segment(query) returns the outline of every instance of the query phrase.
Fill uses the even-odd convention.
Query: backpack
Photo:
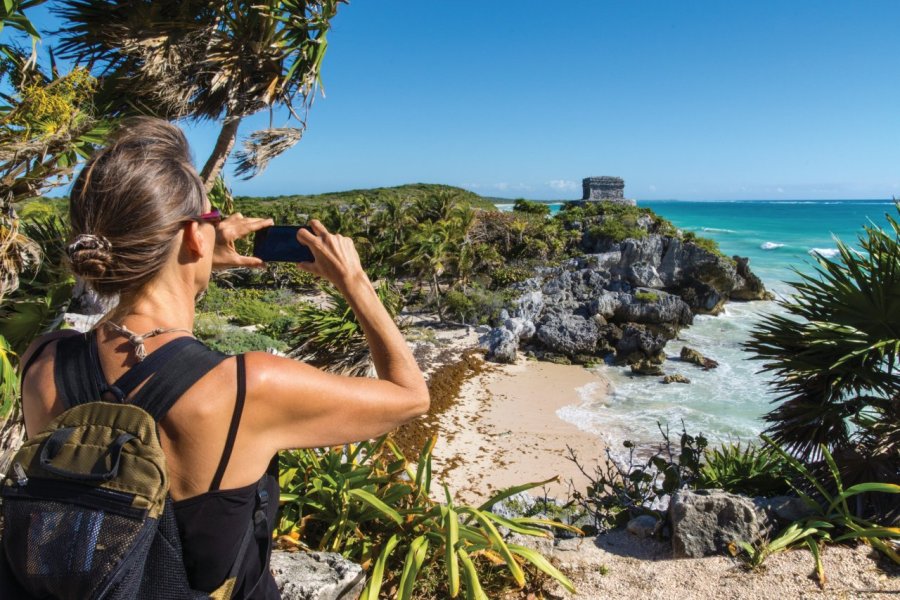
[[[237,557],[226,582],[211,594],[191,590],[182,557],[181,543],[168,490],[166,460],[160,444],[157,425],[177,399],[198,380],[228,356],[210,350],[191,337],[176,338],[156,350],[110,385],[105,383],[92,334],[84,334],[88,352],[74,352],[57,366],[55,377],[60,392],[71,405],[36,436],[26,441],[14,458],[0,490],[2,509],[0,568],[0,598],[55,598],[69,600],[171,600],[230,599],[244,555],[265,525],[266,501],[264,478],[260,480],[254,516],[242,538]],[[170,376],[157,376],[157,372],[168,363],[185,366]],[[110,391],[118,401],[112,402],[100,399]],[[127,403],[122,402],[143,382],[142,386]],[[243,374],[243,356],[238,356],[239,374]],[[59,341],[79,340],[76,335]],[[90,369],[98,376],[91,382]]]

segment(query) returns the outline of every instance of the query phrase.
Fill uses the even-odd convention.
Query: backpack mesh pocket
[[[142,569],[144,556],[149,548],[149,543],[141,543],[143,537],[152,532],[156,520],[134,518],[104,509],[53,501],[5,497],[3,504],[5,526],[3,545],[10,565],[25,589],[34,596],[41,597],[48,595],[62,599],[80,600],[99,597],[110,587],[122,581],[134,580],[128,575],[129,567]]]

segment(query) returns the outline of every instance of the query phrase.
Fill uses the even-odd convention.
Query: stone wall
[[[624,194],[624,179],[617,177],[602,176],[604,177],[589,177],[583,179],[583,200],[598,201],[604,200],[621,201],[625,199]]]

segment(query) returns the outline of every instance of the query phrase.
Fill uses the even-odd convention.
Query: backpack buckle
[[[21,463],[17,462],[13,464],[13,468],[16,478],[16,482],[18,485],[23,487],[27,485],[28,481],[28,478]]]

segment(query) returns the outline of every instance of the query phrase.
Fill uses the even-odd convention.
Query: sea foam
[[[831,258],[836,256],[839,254],[839,250],[836,248],[813,248],[808,251],[808,254],[813,255],[818,255],[827,258]]]
[[[760,245],[760,248],[764,250],[771,250],[779,248],[784,246],[785,244],[781,243],[771,242],[767,241]]]

